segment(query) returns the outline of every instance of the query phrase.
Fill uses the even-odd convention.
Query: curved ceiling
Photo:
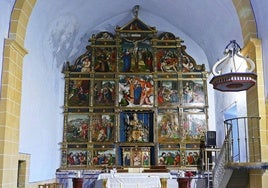
[[[25,45],[26,49],[30,49],[34,46],[34,42],[42,43],[44,56],[52,53],[54,62],[59,68],[64,61],[72,61],[85,51],[85,47],[88,43],[88,40],[93,33],[97,33],[105,30],[114,33],[114,30],[117,25],[121,26],[129,22],[133,17],[133,6],[139,5],[138,17],[143,21],[150,26],[155,26],[159,32],[166,31],[172,32],[174,35],[183,39],[189,54],[193,56],[199,64],[205,64],[209,70],[214,62],[221,58],[224,49],[230,40],[236,40],[243,47],[242,33],[237,13],[232,0],[219,0],[215,1],[207,0],[175,0],[118,0],[114,1],[106,0],[92,0],[88,1],[84,0],[69,1],[63,0],[38,0],[34,8],[28,25]]]

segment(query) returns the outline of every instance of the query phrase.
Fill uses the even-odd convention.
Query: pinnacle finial
[[[133,13],[136,19],[138,17],[139,7],[139,5],[135,5],[133,9]]]

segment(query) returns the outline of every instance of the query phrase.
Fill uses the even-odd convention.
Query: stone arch
[[[253,10],[251,4],[250,0],[233,0],[233,3],[236,9],[242,31],[243,38],[244,44],[245,44],[250,41],[251,38],[257,38],[257,27]]]
[[[24,47],[24,42],[28,21],[37,0],[16,0],[11,14],[10,23],[10,27],[8,37],[4,42],[3,65],[0,107],[0,148],[2,148],[0,154],[0,168],[2,169],[0,172],[0,187],[11,188],[17,187],[17,177],[19,157],[19,135],[20,117],[21,97],[22,75],[23,59],[27,52]],[[27,178],[23,179],[27,181]]]

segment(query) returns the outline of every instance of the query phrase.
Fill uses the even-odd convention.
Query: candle
[[[81,172],[79,170],[77,173],[77,177],[80,178],[81,176]]]

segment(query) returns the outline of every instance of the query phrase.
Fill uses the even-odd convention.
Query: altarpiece
[[[85,52],[72,63],[66,62],[64,68],[65,89],[64,96],[64,130],[61,148],[62,156],[61,169],[93,169],[111,166],[134,167],[149,167],[153,165],[164,165],[168,167],[187,167],[192,168],[197,167],[199,151],[199,144],[207,129],[207,75],[204,65],[199,65],[186,51],[186,47],[181,39],[170,32],[158,32],[155,27],[148,26],[136,16],[122,27],[117,26],[114,33],[103,31],[92,35],[89,41],[89,45],[85,47]]]

